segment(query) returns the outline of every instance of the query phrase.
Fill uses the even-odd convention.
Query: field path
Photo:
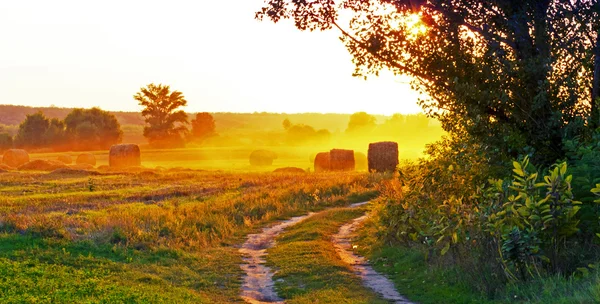
[[[364,285],[376,292],[383,298],[397,304],[408,304],[412,303],[398,293],[393,284],[388,278],[378,273],[369,265],[367,260],[363,257],[353,253],[352,249],[351,239],[360,224],[368,218],[368,213],[344,225],[339,229],[338,233],[333,236],[333,240],[334,246],[338,254],[343,261],[351,265],[355,272],[363,281]]]
[[[280,234],[287,228],[294,225],[315,215],[317,213],[309,213],[302,216],[298,216],[278,223],[270,227],[263,228],[261,233],[248,235],[246,241],[239,250],[242,255],[245,263],[240,266],[245,273],[243,279],[241,297],[247,302],[252,304],[265,303],[284,303],[283,299],[279,298],[274,290],[273,273],[271,269],[264,265],[266,261],[265,258],[267,254],[266,250],[274,246],[276,237]],[[351,204],[348,208],[356,208],[367,204],[368,202]]]

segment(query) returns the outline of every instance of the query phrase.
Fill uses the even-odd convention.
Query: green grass
[[[108,302],[147,303],[200,303],[231,302],[236,300],[239,285],[238,278],[238,266],[240,261],[233,250],[220,249],[191,254],[176,250],[140,251],[107,244],[99,245],[89,242],[73,242],[44,239],[37,237],[3,234],[0,239],[0,296],[4,303],[39,303]]]
[[[231,303],[240,302],[241,258],[235,245],[240,244],[246,234],[256,231],[272,221],[374,197],[373,187],[378,178],[358,173],[314,174],[228,173],[177,170],[148,173],[130,173],[93,176],[94,191],[89,190],[87,177],[61,176],[39,172],[16,172],[0,175],[0,297],[5,303],[36,303],[41,302],[90,303]]]
[[[378,298],[372,291],[362,286],[361,279],[356,276],[348,265],[341,261],[334,249],[331,242],[331,236],[338,232],[339,227],[365,213],[364,208],[354,210],[342,208],[336,208],[314,216],[288,229],[277,240],[277,245],[268,250],[267,263],[276,270],[274,277],[278,294],[286,299],[286,303],[388,303]]]

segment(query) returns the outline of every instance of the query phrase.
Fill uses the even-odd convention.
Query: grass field
[[[357,173],[305,174],[281,174],[254,172],[238,173],[180,170],[161,171],[149,170],[136,173],[102,173],[98,175],[82,172],[63,174],[40,172],[11,172],[0,175],[0,297],[5,302],[39,303],[108,302],[181,302],[220,303],[239,302],[241,258],[236,248],[246,235],[275,220],[371,198],[378,177]]]

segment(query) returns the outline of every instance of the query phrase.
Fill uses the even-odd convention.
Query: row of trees
[[[95,108],[90,109],[75,109],[67,115],[65,119],[61,120],[56,118],[49,119],[41,111],[34,114],[27,115],[25,119],[19,126],[17,133],[14,138],[4,131],[0,129],[0,149],[4,150],[13,147],[29,149],[35,149],[50,148],[56,151],[73,150],[88,150],[105,149],[116,143],[121,142],[123,133],[116,117],[108,112]]]
[[[210,137],[217,135],[215,131],[215,121],[211,114],[205,112],[197,114],[195,119],[191,121],[192,128],[191,132],[187,127],[188,123],[188,115],[180,108],[187,105],[187,101],[184,96],[180,91],[171,91],[170,86],[161,84],[155,85],[153,83],[141,88],[139,92],[134,95],[134,99],[143,107],[142,114],[146,123],[143,133],[148,140],[150,146],[157,148],[167,148],[184,147],[187,141],[201,142]]]
[[[435,132],[429,132],[430,119],[423,114],[411,115],[406,115],[396,114],[391,117],[381,124],[377,124],[377,118],[365,112],[356,112],[350,116],[347,127],[344,132],[345,136],[349,139],[377,138],[383,136],[389,138],[394,138],[404,144],[414,138],[426,136],[431,133],[432,140],[439,138],[440,132],[436,129],[432,130]],[[287,118],[282,123],[283,127],[286,132],[286,144],[291,145],[316,144],[328,144],[332,138],[331,132],[326,129],[317,130],[312,126],[304,124],[294,124]]]
[[[62,120],[55,118],[49,119],[41,111],[27,116],[21,124],[14,138],[5,129],[0,129],[0,150],[4,150],[14,147],[29,149],[38,149],[49,148],[56,151],[75,150],[95,150],[108,149],[111,145],[122,142],[123,132],[119,123],[114,115],[98,108],[90,109],[76,109],[71,112]],[[191,130],[187,129],[188,119],[187,114],[178,108],[187,105],[187,101],[181,92],[177,91],[171,92],[169,86],[151,84],[141,90],[133,97],[144,107],[142,114],[146,123],[143,133],[152,147],[163,148],[183,147],[187,141],[201,142],[208,138],[216,135],[214,118],[208,113],[198,113],[191,123]]]

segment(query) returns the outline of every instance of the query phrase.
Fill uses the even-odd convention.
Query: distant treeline
[[[296,123],[310,125],[317,129],[326,129],[332,132],[338,131],[343,132],[347,127],[350,114],[342,114],[330,113],[326,114],[318,113],[302,113],[296,114],[274,113],[257,112],[253,113],[223,113],[218,112],[211,113],[215,120],[216,126],[216,130],[221,133],[233,129],[272,131],[277,131],[281,129],[282,121],[286,118]],[[44,107],[33,107],[13,105],[0,105],[0,125],[10,126],[17,126],[24,121],[27,115],[36,113],[40,111],[48,118],[64,119],[74,108]],[[120,125],[124,126],[129,125],[144,126],[144,119],[140,112],[123,112],[107,111],[115,116]],[[378,123],[384,123],[391,116],[379,115],[373,115],[376,119]],[[194,117],[197,112],[188,112],[189,117]],[[437,125],[437,121],[431,120],[432,124]]]
[[[330,114],[308,113],[296,114],[262,113],[199,113],[190,117],[196,117],[189,123],[190,130],[184,138],[187,147],[216,146],[289,146],[342,147],[364,151],[370,142],[386,140],[400,142],[401,151],[412,151],[410,157],[417,157],[425,145],[439,139],[444,133],[437,121],[429,118],[422,114],[408,115],[395,114],[391,116],[375,115],[360,112],[353,114]],[[46,149],[59,150],[85,150],[104,149],[117,142],[129,142],[145,145],[149,142],[143,135],[146,124],[140,112],[108,112],[97,109],[91,110],[60,108],[38,108],[0,105],[0,150],[9,146],[26,148],[32,150]],[[38,122],[35,131],[27,131],[32,122]],[[111,121],[115,122],[108,125],[99,121]],[[73,119],[73,115],[85,117]],[[23,117],[19,122],[14,120]]]

